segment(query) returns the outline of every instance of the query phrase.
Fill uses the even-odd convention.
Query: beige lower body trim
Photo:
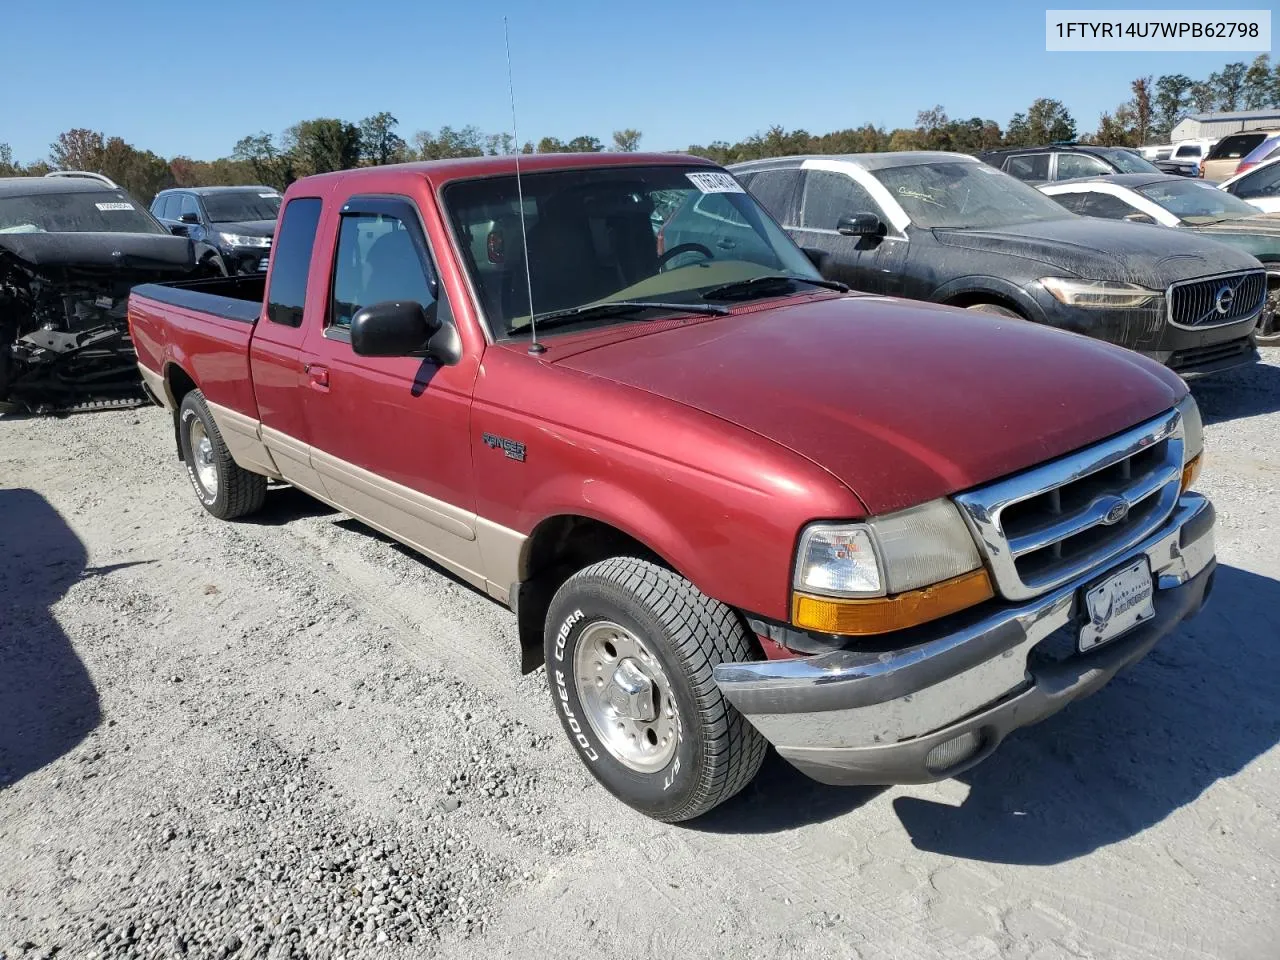
[[[281,477],[295,486],[322,499],[328,500],[321,478],[312,465],[310,446],[288,435],[265,425],[258,425],[263,444],[277,466]]]
[[[242,469],[279,479],[282,475],[260,435],[259,421],[229,408],[211,402],[206,398],[206,403],[231,456]]]
[[[174,406],[173,399],[170,395],[164,377],[148,368],[139,362],[138,367],[142,380],[152,395],[159,400],[165,409],[172,410]]]

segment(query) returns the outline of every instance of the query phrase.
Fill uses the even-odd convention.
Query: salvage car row
[[[913,783],[953,776],[988,757],[1008,734],[1098,689],[1203,606],[1215,578],[1214,506],[1193,490],[1204,449],[1200,412],[1177,371],[1216,368],[1196,352],[1251,351],[1266,277],[1254,256],[1191,231],[1083,218],[985,163],[951,153],[791,159],[748,165],[732,172],[672,153],[490,157],[361,169],[301,179],[286,191],[268,273],[139,287],[129,297],[128,319],[147,391],[172,419],[177,450],[198,500],[212,516],[233,521],[263,507],[271,481],[292,485],[410,546],[515,613],[524,670],[546,664],[547,693],[571,748],[603,787],[635,809],[668,822],[698,817],[746,787],[768,746],[817,780],[848,784]],[[850,292],[839,271],[871,292]]]

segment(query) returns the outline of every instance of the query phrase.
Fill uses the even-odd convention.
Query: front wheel
[[[570,577],[551,600],[545,634],[546,670],[555,709],[573,746],[596,779],[620,800],[644,814],[669,823],[699,816],[741,791],[756,774],[764,758],[767,742],[724,698],[711,672],[717,664],[755,659],[749,632],[731,609],[699,592],[692,584],[670,570],[637,558],[619,557],[595,563]]]

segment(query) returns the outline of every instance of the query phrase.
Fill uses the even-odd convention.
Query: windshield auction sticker
[[[94,204],[99,211],[120,211],[133,210],[134,208],[132,204],[125,202],[102,202]]]
[[[687,177],[699,191],[705,194],[720,193],[745,193],[745,191],[732,176],[726,173],[714,172],[700,172],[698,173],[686,173]]]
[[[1271,51],[1271,10],[1051,10],[1046,10],[1046,50],[1075,52],[1092,51]]]

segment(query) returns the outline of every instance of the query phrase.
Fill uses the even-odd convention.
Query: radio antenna
[[[536,328],[536,315],[534,309],[531,278],[531,271],[527,238],[520,166],[521,147],[518,132],[509,39],[508,19],[504,15],[503,20],[510,101],[511,105],[513,136],[513,144],[515,151],[515,171],[520,219],[521,239],[526,278],[530,316],[531,339],[529,354],[542,354],[546,348],[538,342]]]

